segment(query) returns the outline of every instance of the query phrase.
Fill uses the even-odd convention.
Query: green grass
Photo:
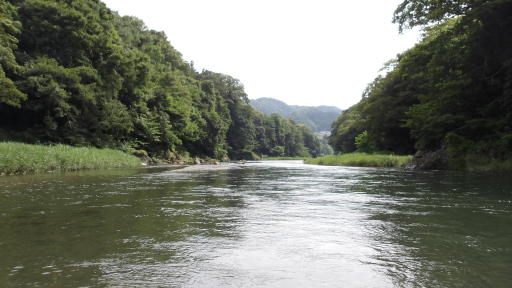
[[[98,169],[104,169],[141,166],[141,162],[139,158],[117,150],[66,146],[62,145],[47,146],[43,145],[34,145],[11,142],[2,142],[0,145],[0,175],[7,175],[56,171],[72,171]]]
[[[304,163],[309,164],[323,165],[332,166],[346,166],[369,167],[392,167],[399,168],[404,167],[405,164],[411,161],[413,156],[407,156],[385,155],[377,154],[355,153],[347,153],[349,154],[323,156],[323,157],[307,159]]]
[[[467,155],[465,158],[466,167],[465,170],[472,171],[512,171],[512,158],[504,160],[490,158],[488,157],[472,155]]]

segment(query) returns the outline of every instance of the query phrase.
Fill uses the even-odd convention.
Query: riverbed
[[[335,167],[306,165],[299,161],[254,161],[241,165],[234,163],[218,168],[204,169],[168,166],[0,177],[0,282],[3,287],[512,287],[512,178],[509,174],[442,171],[412,171],[382,168]]]

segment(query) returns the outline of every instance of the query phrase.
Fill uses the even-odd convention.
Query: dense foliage
[[[122,17],[107,8],[103,2],[96,0],[0,0],[0,140],[14,140],[29,143],[60,143],[77,146],[88,146],[122,149],[134,148],[147,150],[152,155],[172,160],[181,155],[193,155],[223,159],[227,157],[251,159],[255,154],[278,156],[313,156],[319,153],[320,145],[318,139],[311,139],[312,130],[276,115],[267,116],[254,110],[250,105],[242,83],[231,76],[204,70],[200,74],[172,46],[164,33],[148,29],[142,20],[129,16]]]
[[[424,32],[422,40],[416,45],[386,64],[387,74],[379,77],[367,87],[360,102],[344,112],[334,123],[330,143],[337,152],[351,152],[357,150],[355,138],[363,134],[376,145],[375,149],[390,151],[400,154],[440,151],[449,158],[448,165],[459,168],[465,168],[473,162],[506,161],[511,158],[512,146],[512,35],[509,30],[512,25],[512,0],[462,1],[451,1],[409,0],[399,5],[394,16],[394,22],[399,24],[400,30],[420,25]]]

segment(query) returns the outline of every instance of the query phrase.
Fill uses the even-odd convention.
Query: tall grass
[[[348,154],[323,156],[323,157],[307,159],[304,163],[308,164],[312,164],[332,166],[347,166],[370,167],[392,167],[399,168],[404,167],[405,164],[411,161],[413,156],[382,155],[378,154],[354,153],[350,153]]]
[[[488,157],[475,155],[466,155],[465,160],[466,166],[466,170],[471,171],[512,171],[512,157],[506,160],[500,159],[496,159]]]
[[[141,159],[118,150],[77,147],[62,145],[49,146],[41,145],[34,145],[11,142],[2,142],[0,145],[0,175],[6,175],[43,172],[56,171],[71,171],[97,169],[105,169],[127,167],[137,167],[141,165]]]

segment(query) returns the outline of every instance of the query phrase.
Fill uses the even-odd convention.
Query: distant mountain
[[[276,114],[280,115],[280,116],[284,117],[296,109],[282,101],[272,98],[268,98],[265,97],[251,100],[250,105],[257,110],[267,115]]]
[[[334,112],[340,114],[341,114],[342,111],[343,110],[335,106],[330,106],[323,105],[314,107],[324,112]]]
[[[300,124],[305,124],[309,126],[312,130],[316,132],[323,131],[331,131],[331,124],[337,119],[341,112],[325,112],[321,110],[316,107],[302,107],[292,112],[285,117],[291,119]]]
[[[291,119],[300,124],[304,124],[310,127],[314,132],[326,131],[330,131],[332,122],[334,122],[341,113],[342,110],[334,106],[307,106],[289,105],[282,101],[276,99],[263,97],[251,101],[251,106],[257,110],[267,115],[275,113],[285,118]]]

